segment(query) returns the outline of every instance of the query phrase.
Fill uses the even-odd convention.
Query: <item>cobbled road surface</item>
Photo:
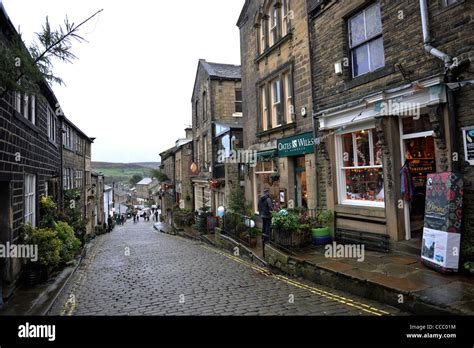
[[[129,221],[123,226],[119,226],[111,233],[96,238],[85,258],[56,301],[50,315],[115,315],[119,316],[134,315],[157,315],[164,316],[187,315],[399,315],[398,310],[383,304],[361,298],[316,284],[273,273],[224,251],[218,250],[203,243],[161,233],[153,229],[153,222],[142,222],[135,224]]]

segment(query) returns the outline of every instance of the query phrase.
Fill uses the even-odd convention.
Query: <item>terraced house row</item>
[[[193,158],[183,166],[193,174],[193,209],[200,210],[204,204],[215,213],[218,206],[227,206],[231,188],[243,186],[247,203],[258,213],[258,200],[265,188],[269,190],[276,209],[304,209],[313,215],[324,209],[334,213],[333,235],[338,242],[361,243],[374,250],[408,249],[421,252],[423,230],[427,222],[425,211],[427,193],[438,189],[435,174],[459,188],[461,198],[444,204],[449,213],[438,229],[458,233],[451,237],[462,238],[462,255],[473,258],[474,229],[474,143],[473,88],[474,2],[465,0],[352,0],[246,0],[237,23],[240,32],[241,68],[200,61],[193,96]],[[219,168],[217,153],[218,149],[226,149],[228,159],[240,148],[256,154],[254,164],[243,160],[230,171]]]
[[[89,137],[61,112],[59,102],[48,84],[44,82],[38,86],[38,94],[28,94],[7,89],[0,88],[0,241],[2,245],[19,243],[23,224],[28,223],[35,227],[41,219],[39,203],[41,196],[51,196],[62,207],[70,202],[65,202],[64,193],[74,188],[81,195],[76,204],[82,218],[88,221],[85,233],[93,233],[97,227],[104,223],[103,208],[100,203],[103,177],[97,173],[92,180],[91,163],[91,149],[94,139]],[[1,258],[0,263],[4,297],[8,297],[15,287],[22,268],[21,259],[9,258]],[[0,4],[0,49],[8,50],[14,40],[19,37],[2,4]]]

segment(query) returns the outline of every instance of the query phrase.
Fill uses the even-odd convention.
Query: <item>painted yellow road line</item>
[[[272,277],[278,280],[293,286],[312,293],[347,306],[349,306],[377,316],[391,315],[390,313],[355,300],[342,296],[314,287],[301,283],[297,281],[281,275],[275,274],[266,269],[241,259],[228,253],[205,246],[202,247],[213,252],[221,255],[236,262],[244,265],[255,270],[255,271],[268,277]]]

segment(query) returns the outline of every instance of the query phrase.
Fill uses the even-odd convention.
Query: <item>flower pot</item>
[[[312,229],[312,236],[315,237],[326,237],[331,235],[329,227],[325,227],[321,228],[316,228]]]
[[[324,236],[320,237],[314,237],[312,238],[314,246],[315,245],[326,245],[332,243],[332,236]]]
[[[249,244],[250,248],[255,248],[257,245],[257,237],[249,237]]]

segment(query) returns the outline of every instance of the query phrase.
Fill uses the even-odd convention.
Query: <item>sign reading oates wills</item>
[[[279,157],[285,157],[296,156],[314,153],[314,147],[315,143],[312,131],[310,132],[283,139],[278,140],[278,153]]]
[[[444,272],[458,271],[460,248],[461,233],[463,198],[463,179],[461,175],[449,172],[441,173],[429,174],[427,181],[425,223],[424,227],[422,245],[422,260],[429,266]]]

